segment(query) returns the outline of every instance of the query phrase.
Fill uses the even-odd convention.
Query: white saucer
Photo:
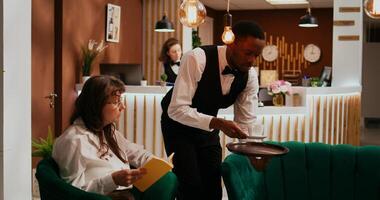
[[[253,135],[251,136],[247,136],[247,139],[262,140],[266,138],[268,136],[262,135]]]

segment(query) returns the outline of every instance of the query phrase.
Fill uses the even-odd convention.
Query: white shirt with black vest
[[[192,100],[197,89],[197,83],[201,80],[206,64],[206,58],[204,50],[200,48],[197,48],[185,54],[181,60],[181,66],[175,84],[172,97],[168,109],[168,114],[170,118],[185,125],[208,131],[212,130],[208,127],[213,116],[208,115],[198,112],[196,108],[191,108]],[[246,88],[240,93],[234,104],[234,121],[238,123],[238,124],[251,125],[255,122],[258,98],[257,95],[259,88],[257,71],[252,67],[249,72]],[[227,46],[217,46],[218,53],[218,57],[220,76],[220,82],[223,95],[228,94],[235,76],[231,74],[223,75],[222,72],[228,64],[227,62],[226,55]]]

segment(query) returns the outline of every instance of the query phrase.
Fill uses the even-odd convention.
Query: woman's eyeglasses
[[[124,105],[124,104],[122,100],[124,99],[120,96],[116,101],[111,102],[107,102],[107,104],[111,104],[117,107],[125,106]]]

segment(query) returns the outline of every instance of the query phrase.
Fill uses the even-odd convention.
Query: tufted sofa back
[[[349,145],[330,145],[319,143],[286,142],[280,144],[289,148],[289,153],[281,157],[273,158],[265,171],[261,173],[256,171],[245,156],[233,154],[229,155],[224,161],[222,165],[222,172],[224,181],[230,200],[246,200],[250,199],[261,200],[380,200],[380,146],[371,146],[357,147]]]

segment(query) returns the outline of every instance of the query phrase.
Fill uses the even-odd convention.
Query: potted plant
[[[39,157],[46,158],[51,156],[52,154],[53,146],[54,142],[54,138],[53,133],[50,126],[48,128],[48,133],[46,139],[41,138],[37,139],[33,138],[32,141],[32,148],[34,149],[32,152],[32,156],[35,157]]]
[[[94,40],[89,40],[87,46],[83,46],[82,49],[83,58],[82,71],[82,81],[83,83],[90,77],[92,64],[97,55],[103,51],[104,49],[108,47],[104,42],[102,39],[100,43],[99,43]]]
[[[147,81],[143,75],[141,82],[140,80],[140,85],[143,86],[147,86]]]
[[[201,38],[199,37],[199,33],[198,29],[192,29],[192,45],[193,49],[198,47],[202,45]]]
[[[50,125],[48,128],[48,133],[46,139],[40,138],[39,139],[33,138],[32,141],[32,149],[33,147],[32,156],[34,157],[38,157],[47,158],[52,156],[53,147],[54,141],[54,135],[52,131]],[[32,189],[33,197],[37,199],[41,198],[40,197],[39,191],[39,187],[36,177],[35,179],[36,170],[34,167],[32,170],[33,177],[32,180]]]
[[[321,82],[319,77],[312,77],[310,83],[312,88],[313,87],[318,87],[322,86],[322,82]]]
[[[285,103],[285,97],[283,96],[291,94],[291,83],[283,80],[278,80],[273,82],[269,85],[268,86],[268,94],[272,96],[273,96],[273,105],[278,106],[283,106]]]
[[[161,81],[160,82],[161,86],[166,86],[166,81],[168,77],[167,74],[163,73],[163,75],[162,73],[160,77]]]

